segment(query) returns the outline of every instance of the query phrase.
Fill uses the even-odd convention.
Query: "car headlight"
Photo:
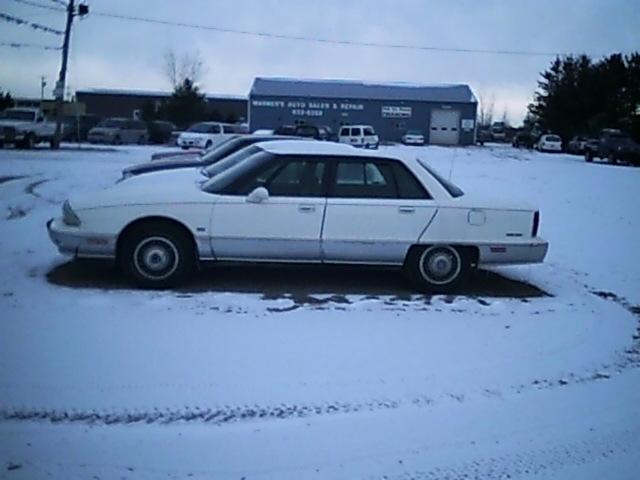
[[[62,209],[63,215],[63,221],[66,225],[73,226],[78,226],[82,223],[79,218],[70,205],[68,200],[64,202]]]

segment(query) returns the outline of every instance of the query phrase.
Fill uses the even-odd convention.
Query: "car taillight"
[[[534,213],[532,231],[532,237],[536,237],[538,233],[539,228],[540,216],[539,211],[535,211]]]

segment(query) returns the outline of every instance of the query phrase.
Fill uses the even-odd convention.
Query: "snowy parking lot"
[[[178,478],[291,479],[594,478],[636,479],[640,466],[640,232],[640,168],[585,163],[582,157],[517,150],[505,145],[462,148],[388,146],[380,149],[393,155],[421,157],[467,192],[529,202],[541,209],[541,236],[551,244],[545,264],[478,272],[467,287],[451,295],[424,295],[413,292],[397,272],[377,269],[294,267],[213,266],[201,272],[191,286],[175,291],[139,291],[108,266],[72,262],[59,254],[47,237],[45,221],[59,214],[62,202],[71,194],[111,186],[124,167],[146,160],[162,147],[141,146],[53,150],[0,150],[0,479],[56,478]]]

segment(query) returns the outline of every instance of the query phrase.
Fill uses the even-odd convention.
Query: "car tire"
[[[431,245],[429,246],[414,246],[408,253],[404,266],[405,272],[414,286],[421,291],[439,293],[449,292],[464,283],[467,278],[471,265],[467,252],[463,249],[448,245]]]
[[[120,145],[122,144],[122,140],[121,140],[120,136],[116,135],[113,140],[113,145]]]
[[[209,140],[210,141],[207,141],[205,145],[205,149],[207,149],[211,148],[212,144],[213,143]]]
[[[130,231],[126,233],[120,254],[120,263],[125,273],[137,284],[145,288],[169,288],[183,284],[188,280],[195,270],[196,264],[196,257],[193,241],[188,232],[179,226],[168,222],[158,222],[154,221],[137,225]]]
[[[614,154],[613,153],[609,153],[607,156],[607,162],[610,164],[614,164],[616,163],[616,159]]]
[[[593,154],[591,151],[587,150],[586,152],[585,150],[585,161],[589,163],[593,162]]]
[[[34,148],[35,142],[35,137],[30,133],[25,136],[25,137],[20,144],[21,148],[29,150]]]
[[[147,137],[143,135],[139,137],[138,144],[141,145],[146,145],[148,142]]]

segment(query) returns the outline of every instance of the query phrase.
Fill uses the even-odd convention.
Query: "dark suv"
[[[590,163],[595,159],[600,158],[605,159],[610,163],[623,162],[632,164],[636,166],[640,166],[640,146],[627,135],[618,130],[610,129],[604,129],[601,134],[598,142],[588,142],[585,146],[585,160]]]

